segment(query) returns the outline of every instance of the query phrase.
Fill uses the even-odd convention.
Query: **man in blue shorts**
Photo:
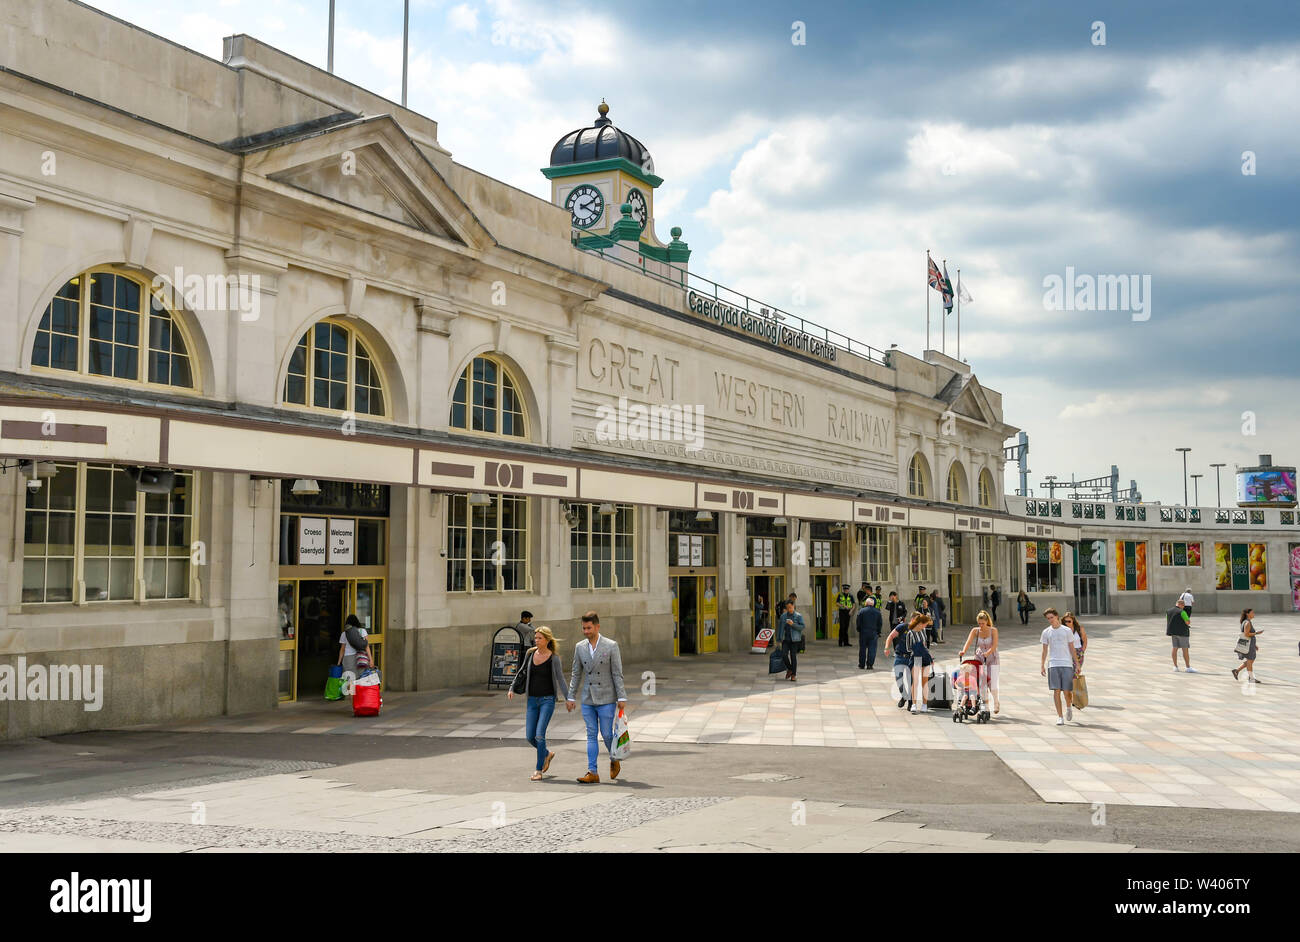
[[[1073,681],[1077,666],[1077,643],[1073,630],[1061,624],[1057,609],[1049,608],[1044,612],[1050,626],[1041,634],[1042,651],[1040,662],[1041,673],[1048,678],[1058,717],[1055,725],[1064,725],[1067,720],[1072,720]],[[1064,717],[1062,713],[1062,693],[1065,701]]]

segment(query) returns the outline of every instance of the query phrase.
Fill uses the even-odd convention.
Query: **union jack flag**
[[[932,258],[928,257],[928,281],[929,287],[940,292],[946,309],[951,306],[952,290],[947,278],[934,262]]]

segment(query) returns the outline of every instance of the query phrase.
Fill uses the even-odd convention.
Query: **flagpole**
[[[957,269],[958,276],[957,299],[957,335],[956,339],[957,351],[957,360],[960,361],[960,318],[961,296],[961,274],[960,269]]]
[[[928,351],[930,344],[930,306],[929,285],[930,271],[929,267],[930,263],[930,253],[927,248],[926,285],[926,348]]]
[[[947,309],[945,308],[942,316],[941,317],[942,326],[941,335],[941,350],[946,356],[946,323]],[[946,258],[944,264],[946,271]]]
[[[404,0],[403,43],[402,81],[401,96],[401,104],[403,108],[407,107],[408,50],[409,38],[409,0]]]
[[[335,14],[335,4],[334,0],[330,0],[329,5],[328,40],[327,71],[332,75],[334,70],[334,36]]]

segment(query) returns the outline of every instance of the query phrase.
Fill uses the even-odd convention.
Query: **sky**
[[[1182,445],[1205,507],[1216,503],[1213,462],[1224,462],[1223,503],[1234,503],[1233,469],[1271,453],[1275,465],[1300,464],[1300,307],[1293,287],[1300,264],[1300,6],[1282,2],[917,3],[719,2],[598,3],[584,0],[411,0],[409,106],[439,122],[439,141],[461,163],[546,199],[550,186],[540,172],[560,136],[593,122],[602,97],[615,124],[647,145],[663,183],[654,197],[657,234],[679,225],[692,249],[690,270],[880,349],[896,345],[917,357],[926,346],[926,295],[930,300],[930,346],[956,356],[956,323],[924,283],[927,249],[973,297],[961,312],[960,352],[982,384],[1003,393],[1005,421],[1029,433],[1032,491],[1051,473],[1061,480],[1108,475],[1113,463],[1148,501],[1183,502]],[[326,62],[328,0],[218,0],[205,4],[144,0],[98,0],[97,8],[220,60],[223,36],[244,32],[323,68]],[[336,0],[335,72],[396,102],[401,90],[402,0]],[[1087,282],[1119,276],[1133,289],[1128,299],[1106,291],[1107,305],[1077,295]],[[1007,494],[1019,484],[1008,464]]]

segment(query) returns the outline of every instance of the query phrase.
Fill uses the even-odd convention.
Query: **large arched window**
[[[966,503],[966,484],[964,472],[958,462],[953,462],[949,470],[946,485],[946,501],[954,503]]]
[[[526,437],[523,401],[518,386],[504,365],[494,358],[485,355],[474,358],[459,378],[453,395],[450,422],[451,428],[505,436]]]
[[[983,508],[993,508],[995,491],[992,476],[987,468],[981,471],[978,481],[978,498],[979,506]]]
[[[32,351],[32,365],[36,368],[59,370],[137,383],[194,389],[196,384],[189,345],[178,321],[147,282],[135,275],[108,269],[96,269],[81,273],[64,284],[48,305],[38,327]]]
[[[387,416],[384,386],[378,367],[366,346],[354,330],[327,318],[311,327],[300,339],[290,358],[284,389],[284,403],[374,416]]]
[[[915,497],[930,497],[929,475],[928,466],[923,454],[916,453],[910,461],[908,471],[908,495]]]

